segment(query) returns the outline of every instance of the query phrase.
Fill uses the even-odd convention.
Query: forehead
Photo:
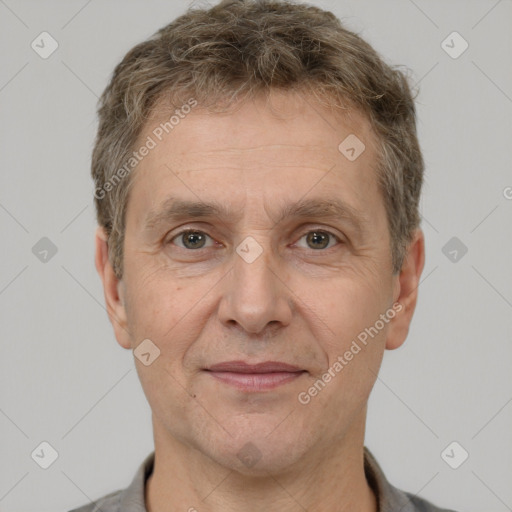
[[[266,153],[278,158],[282,156],[292,164],[300,163],[309,157],[333,163],[340,156],[339,143],[349,135],[356,135],[366,146],[368,153],[373,153],[374,135],[367,117],[354,108],[330,110],[318,103],[314,97],[303,92],[287,92],[273,91],[268,97],[259,96],[249,101],[236,104],[234,109],[219,113],[197,107],[179,118],[172,112],[181,108],[173,106],[171,110],[162,102],[155,108],[142,133],[143,137],[157,130],[157,143],[174,140],[173,159],[176,164],[185,159],[188,164],[193,163],[195,156],[200,154],[214,157],[222,152],[222,157],[227,160],[243,158],[243,152],[258,165],[258,158],[265,160]],[[175,125],[161,131],[172,116]]]
[[[148,209],[155,210],[155,205],[162,204],[170,194],[176,196],[177,189],[189,199],[205,198],[232,201],[259,192],[269,200],[289,195],[305,193],[307,189],[335,191],[337,186],[344,196],[351,199],[354,208],[364,205],[370,195],[377,192],[375,174],[376,161],[375,138],[369,122],[364,115],[354,109],[333,113],[315,102],[313,98],[297,93],[276,93],[268,100],[263,98],[249,101],[228,112],[212,113],[198,107],[186,115],[182,114],[174,125],[166,124],[173,113],[168,108],[156,109],[139,137],[139,145],[152,137],[156,146],[139,162],[133,177],[134,182],[130,202],[137,201],[138,218]],[[343,151],[347,149],[346,139],[360,155],[351,160]]]

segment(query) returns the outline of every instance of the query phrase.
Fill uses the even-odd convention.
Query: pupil
[[[194,248],[201,247],[204,243],[204,236],[201,234],[197,232],[190,232],[185,235],[185,245],[191,245],[193,249]]]
[[[320,241],[321,245],[317,245],[312,247],[315,249],[323,248],[327,246],[328,244],[328,238],[326,234],[324,233],[315,232],[311,232],[308,236],[308,242],[313,242],[314,246],[317,241]],[[324,242],[323,244],[321,243]]]

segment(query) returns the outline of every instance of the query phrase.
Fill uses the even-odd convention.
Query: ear
[[[108,237],[103,227],[99,226],[96,231],[95,240],[95,265],[103,284],[104,294],[107,312],[114,329],[115,335],[118,342],[123,348],[131,349],[131,338],[127,326],[127,316],[125,306],[126,303],[124,295],[124,283],[116,277],[108,256]]]
[[[391,350],[398,348],[403,344],[408,334],[410,323],[411,323],[417,300],[418,292],[418,288],[425,261],[424,236],[421,229],[417,229],[409,246],[399,275],[395,278],[396,280],[395,285],[396,289],[394,302],[400,304],[401,308],[390,322],[387,334],[386,343],[386,349]]]

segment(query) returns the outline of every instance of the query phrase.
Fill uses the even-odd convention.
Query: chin
[[[232,439],[224,439],[224,443],[220,442],[216,444],[217,452],[209,454],[217,463],[241,474],[256,477],[282,474],[296,465],[304,458],[309,448],[304,435],[297,432],[283,431],[280,435],[275,433],[267,434],[268,430],[259,435],[252,429],[250,434],[239,435],[236,441]],[[223,445],[222,453],[218,452]]]

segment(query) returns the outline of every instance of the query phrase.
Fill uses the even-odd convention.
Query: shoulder
[[[119,507],[120,497],[123,490],[117,490],[102,497],[91,503],[69,511],[70,512],[119,512]]]
[[[152,472],[154,461],[155,452],[153,450],[145,459],[139,467],[128,487],[114,491],[90,503],[68,512],[146,512],[144,495],[145,493],[145,484],[147,479]]]
[[[377,497],[379,512],[456,512],[450,509],[440,508],[416,494],[404,491],[392,485],[387,479],[382,469],[370,450],[365,445],[364,450],[364,462],[365,474],[368,482]]]
[[[416,512],[457,512],[451,509],[440,508],[436,506],[432,503],[416,495],[410,494],[412,493],[402,491],[403,493],[408,499],[412,506],[412,510]]]

